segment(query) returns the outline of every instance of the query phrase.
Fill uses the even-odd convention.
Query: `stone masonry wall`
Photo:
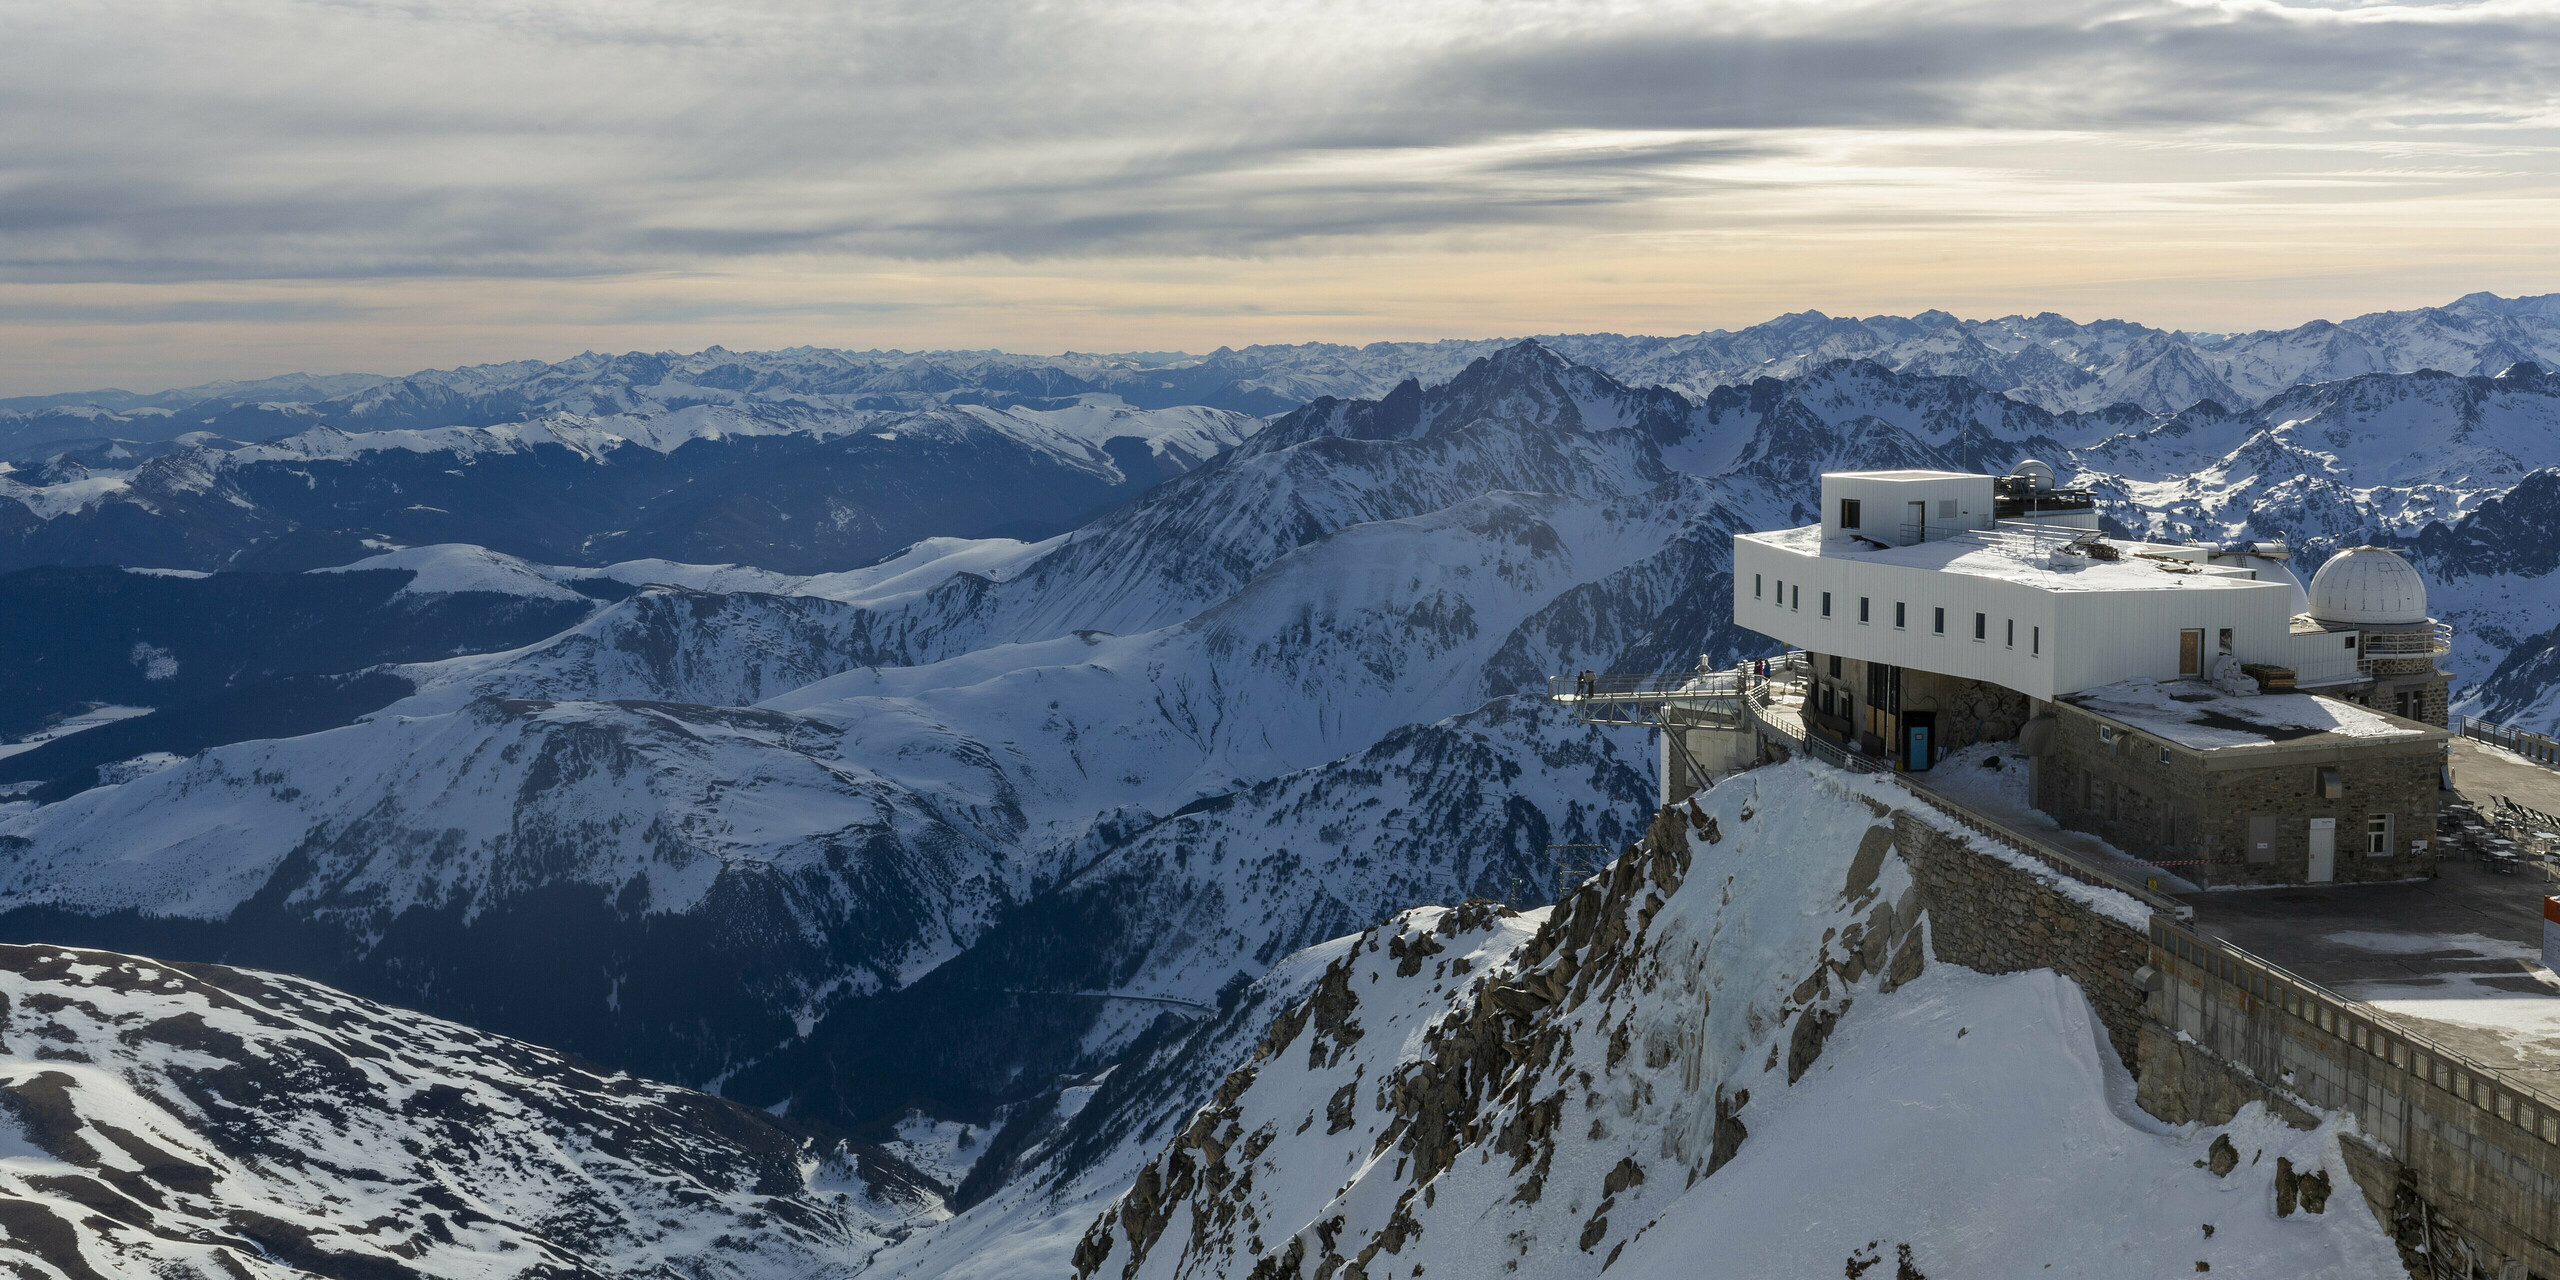
[[[2164,949],[2154,953],[2158,988],[2147,996],[2137,1102],[2163,1120],[2216,1122],[2241,1102],[2260,1097],[2297,1125],[2297,1103],[2351,1113],[2362,1135],[2391,1156],[2392,1168],[2350,1170],[2404,1247],[2458,1248],[2477,1264],[2443,1274],[2495,1276],[2502,1280],[2560,1276],[2560,1124],[2494,1074],[2481,1072],[2330,996],[2309,997],[2289,982],[2213,954],[2209,965]]]
[[[2129,1068],[2136,1063],[2144,1012],[2135,974],[2147,961],[2150,944],[2144,932],[2098,914],[2038,876],[1985,853],[1903,810],[1892,814],[1898,851],[1912,868],[1928,920],[1935,958],[1989,974],[2050,968],[2077,982],[2092,1002],[2116,1050]]]
[[[2295,761],[2257,769],[2207,770],[2202,756],[2172,747],[2163,762],[2160,742],[2120,730],[2112,743],[2099,740],[2101,721],[2066,704],[2055,704],[2056,730],[2051,753],[2037,761],[2035,804],[2067,828],[2090,832],[2132,855],[2171,864],[2175,873],[2203,885],[2300,884],[2309,878],[2309,818],[2336,820],[2334,879],[2339,883],[2391,881],[2427,876],[2433,872],[2440,752],[2432,742],[2338,750],[2330,759]],[[2380,858],[2366,854],[2366,819],[2372,813],[2392,814],[2391,854]],[[2252,817],[2277,819],[2272,861],[2249,861]],[[2340,769],[2344,796],[2334,801],[2321,797],[2316,779],[2321,768]],[[2424,852],[2411,851],[2415,840],[2431,841]]]

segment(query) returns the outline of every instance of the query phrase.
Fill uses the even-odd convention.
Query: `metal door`
[[[1930,768],[1932,724],[1917,723],[1906,726],[1906,745],[1905,768],[1909,771],[1924,771]]]
[[[2276,860],[2275,848],[2279,827],[2279,818],[2269,815],[2251,816],[2249,821],[2248,844],[2245,854],[2248,863],[2271,863]]]
[[[2314,818],[2309,820],[2309,856],[2307,881],[2314,883],[2333,882],[2335,871],[2335,818]]]

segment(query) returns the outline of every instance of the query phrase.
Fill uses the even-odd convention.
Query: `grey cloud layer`
[[[1609,15],[1551,5],[1353,6],[671,5],[379,6],[246,0],[218,7],[19,7],[0,13],[0,272],[15,280],[598,273],[780,252],[911,256],[1255,252],[1305,241],[1500,227],[1641,225],[1661,200],[1710,192],[1735,167],[1788,154],[1820,130],[2145,130],[2461,116],[2490,124],[2549,116],[2560,93],[2560,28],[2552,9],[2513,5],[2331,10],[2140,3],[1667,7]]]

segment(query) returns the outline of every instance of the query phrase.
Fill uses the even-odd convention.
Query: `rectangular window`
[[[2389,856],[2391,851],[2391,814],[2373,814],[2368,817],[2366,827],[2368,856],[2381,857]]]
[[[1754,578],[1754,599],[1763,598],[1763,575],[1755,573]]]
[[[1857,529],[1861,527],[1861,505],[1859,500],[1845,498],[1840,501],[1840,526],[1844,529]]]
[[[2040,656],[2040,626],[2033,626],[2031,630],[2031,656]]]
[[[2344,637],[2344,648],[2351,650],[2356,647],[2356,634],[2350,633]]]
[[[1905,602],[1896,602],[1894,612],[1894,628],[1899,629],[1905,629],[1907,620],[1906,616],[1907,606]]]
[[[1800,610],[1801,602],[1801,584],[1792,589],[1789,599],[1789,606],[1791,611]]]
[[[1938,506],[1938,518],[1943,519],[1953,519],[1957,514],[1957,499],[1940,499]]]
[[[1868,624],[1870,620],[1870,597],[1861,597],[1859,603],[1858,621],[1862,625]]]
[[[2014,649],[2015,633],[2015,626],[2014,619],[2008,619],[2006,625],[2004,647]]]
[[[2179,631],[2178,673],[2183,676],[2193,676],[2201,674],[2202,668],[2203,631],[2199,628]]]
[[[1842,678],[1843,672],[1843,658],[1838,655],[1833,655],[1828,658],[1828,673],[1831,678],[1836,679]]]
[[[1827,618],[1832,616],[1832,592],[1825,591],[1820,594],[1820,616]]]
[[[1933,628],[1934,633],[1940,635],[1945,634],[1946,627],[1945,608],[1936,606],[1933,611],[1934,615]]]
[[[2171,763],[2171,753],[2169,747],[2163,746],[2158,749],[2157,757],[2158,763],[2165,766]]]
[[[1978,642],[1987,640],[1987,619],[1985,614],[1978,612],[1974,616],[1974,633],[1973,638]]]
[[[1785,582],[1781,579],[1775,582],[1775,603],[1777,607],[1784,608],[1787,600],[1787,591]]]

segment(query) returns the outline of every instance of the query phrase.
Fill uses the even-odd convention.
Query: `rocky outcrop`
[[[1827,1035],[1854,1000],[1909,980],[1925,962],[1924,921],[1880,806],[1800,768],[1768,771],[1773,807],[1742,783],[1659,813],[1643,840],[1552,908],[1520,916],[1490,902],[1417,910],[1355,938],[1304,1003],[1275,1022],[1261,1047],[1086,1235],[1075,1256],[1079,1276],[1224,1275],[1374,1277],[1409,1273],[1408,1249],[1487,1215],[1503,1224],[1510,1257],[1583,1258],[1582,1270],[1612,1262],[1673,1197],[1730,1162],[1748,1141],[1752,1090],[1792,1084],[1820,1059]],[[1744,932],[1759,942],[1739,955],[1720,943]],[[1782,919],[1759,910],[1782,900],[1800,904]],[[1310,1190],[1307,1175],[1350,1180]]]

